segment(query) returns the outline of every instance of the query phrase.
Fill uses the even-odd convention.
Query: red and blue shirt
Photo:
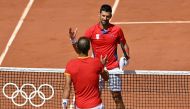
[[[94,56],[95,57],[100,58],[101,54],[103,57],[107,55],[108,61],[107,65],[106,66],[108,70],[110,70],[119,66],[118,59],[117,50],[117,46],[121,41],[124,44],[126,44],[126,40],[125,40],[123,32],[121,28],[115,25],[111,24],[109,26],[107,30],[103,30],[100,26],[99,22],[98,24],[95,25],[91,27],[85,32],[85,36],[89,38],[91,41],[92,48]]]

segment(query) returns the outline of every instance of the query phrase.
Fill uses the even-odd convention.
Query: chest
[[[91,38],[92,44],[99,45],[106,45],[113,44],[114,45],[118,43],[118,36],[117,32],[111,31],[105,32],[98,30],[100,31],[94,31]]]

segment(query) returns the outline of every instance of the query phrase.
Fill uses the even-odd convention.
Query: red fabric
[[[125,40],[123,32],[120,27],[116,26],[117,25],[110,24],[109,28],[107,33],[103,33],[99,23],[91,27],[85,32],[85,36],[91,39],[92,48],[94,56],[100,58],[101,54],[102,56],[106,56],[106,54],[108,58],[108,62],[106,66],[108,70],[118,67],[119,65],[117,59],[118,61],[117,48],[117,44],[120,44],[121,41],[124,44],[126,44],[126,40]]]
[[[103,65],[101,63],[99,59],[95,58],[96,59],[89,57],[85,57],[87,58],[78,58],[70,61],[66,66],[66,73],[70,74],[71,75],[71,79],[73,83],[75,92],[76,102],[77,107],[82,108],[89,108],[94,107],[101,103],[101,99],[99,93],[99,74],[102,70],[103,69]]]

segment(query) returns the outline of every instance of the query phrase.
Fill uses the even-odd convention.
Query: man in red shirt
[[[104,66],[106,63],[107,57],[102,58],[102,56],[99,58],[101,59],[97,58],[88,57],[88,52],[90,48],[90,41],[88,38],[84,37],[80,37],[78,41],[77,47],[79,52],[79,57],[75,59],[69,61],[66,66],[65,75],[65,84],[63,96],[63,108],[67,109],[66,108],[70,92],[71,84],[72,82],[74,87],[75,92],[76,106],[77,109],[103,109],[103,106],[102,101],[100,97],[99,88],[99,75],[101,75],[104,79],[106,82],[108,79],[108,72],[104,70]]]
[[[91,42],[93,54],[95,56],[93,57],[100,58],[102,54],[102,56],[107,56],[108,61],[106,65],[106,70],[107,68],[108,72],[112,72],[116,73],[121,71],[120,70],[119,67],[122,68],[123,66],[119,66],[118,56],[117,53],[117,45],[120,44],[124,55],[125,56],[121,58],[122,60],[123,61],[119,61],[122,62],[126,63],[129,58],[129,48],[126,42],[123,32],[121,28],[117,26],[112,24],[109,22],[112,16],[112,9],[110,5],[105,4],[101,6],[100,11],[100,22],[92,26],[85,32],[85,36],[89,38]],[[109,87],[112,93],[112,96],[116,104],[116,108],[119,109],[125,109],[121,94],[121,77],[120,79],[119,75],[116,74],[114,75],[109,75]],[[76,46],[77,42],[76,35],[77,30],[73,31],[70,27],[70,32],[69,30],[71,40],[74,48],[76,52],[78,52],[78,48]],[[104,84],[102,80],[100,82],[100,88],[102,88],[103,84]],[[121,63],[121,65],[124,64],[122,63]]]

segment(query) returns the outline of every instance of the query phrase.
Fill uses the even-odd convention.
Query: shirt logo
[[[99,39],[100,38],[100,34],[96,34],[96,39]]]

